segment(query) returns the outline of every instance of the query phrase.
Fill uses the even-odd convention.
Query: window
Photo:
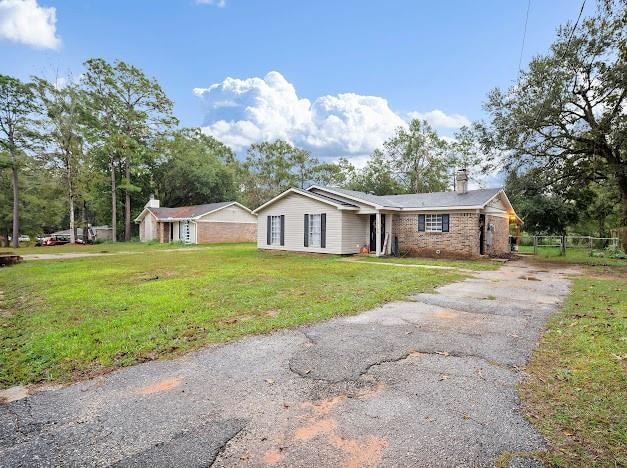
[[[270,230],[271,234],[270,239],[270,245],[277,246],[281,245],[281,216],[270,216]]]
[[[420,214],[418,217],[418,231],[423,232],[449,232],[450,222],[450,218],[449,214]]]
[[[188,220],[187,220],[180,222],[179,236],[181,241],[185,243],[191,243],[191,232],[190,225]]]
[[[309,246],[314,247],[321,247],[321,214],[309,214]]]
[[[425,232],[442,232],[442,215],[436,214],[426,214],[425,217]]]

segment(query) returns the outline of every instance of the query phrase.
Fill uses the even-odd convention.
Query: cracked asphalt
[[[519,261],[506,264],[499,271],[478,272],[464,281],[445,286],[430,294],[420,294],[361,314],[210,347],[171,361],[156,361],[126,368],[99,378],[41,392],[0,406],[0,466],[116,466],[120,467],[163,466],[492,466],[502,452],[543,449],[543,440],[521,413],[515,386],[548,318],[568,292],[567,270],[541,270]],[[514,466],[538,466],[534,461],[517,457]],[[394,268],[375,264],[372,268]]]

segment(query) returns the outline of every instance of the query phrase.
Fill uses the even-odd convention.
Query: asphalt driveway
[[[515,386],[549,315],[556,310],[569,287],[564,270],[540,270],[521,262],[512,262],[497,271],[475,273],[471,279],[439,288],[436,294],[423,294],[354,316],[335,319],[307,327],[239,340],[227,345],[210,347],[175,360],[150,362],[56,390],[45,391],[0,406],[0,466],[108,465],[123,466],[406,466],[492,466],[501,452],[541,449],[544,442],[520,412]],[[372,268],[395,268],[374,264]]]

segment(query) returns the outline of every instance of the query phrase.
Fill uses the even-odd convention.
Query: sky
[[[534,56],[545,51],[553,40],[557,26],[578,17],[580,0],[511,0],[349,1],[147,0],[0,0],[0,73],[27,80],[34,75],[47,77],[66,76],[79,77],[85,60],[94,57],[125,61],[139,67],[149,76],[157,79],[175,104],[175,114],[184,126],[199,126],[242,154],[251,142],[284,138],[322,158],[351,157],[356,164],[412,117],[427,119],[441,135],[451,137],[458,127],[486,117],[481,107],[492,87],[509,87],[516,78],[522,53],[522,67]],[[594,1],[589,1],[583,16],[593,13]]]

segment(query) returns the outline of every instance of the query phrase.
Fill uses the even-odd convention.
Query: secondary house
[[[134,221],[139,224],[140,238],[141,242],[156,241],[161,243],[174,242],[181,242],[193,244],[212,243],[245,242],[254,242],[256,238],[257,215],[252,214],[251,210],[237,202],[233,201],[178,207],[160,207],[160,201],[151,197],[140,214]]]
[[[458,170],[456,191],[379,196],[340,188],[314,185],[305,190],[290,188],[252,212],[258,216],[257,231],[257,244],[260,249],[339,254],[373,253],[378,256],[396,253],[414,255],[475,257],[482,255],[498,255],[510,252],[509,239],[510,224],[522,224],[502,188],[467,190],[467,173]]]

